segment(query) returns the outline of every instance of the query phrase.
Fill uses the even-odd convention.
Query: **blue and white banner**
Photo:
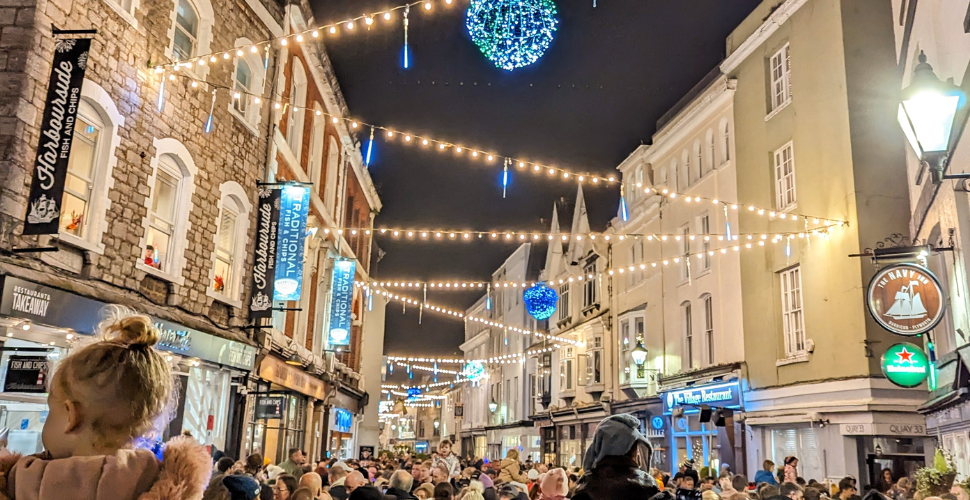
[[[664,406],[664,413],[669,414],[672,409],[678,406],[684,406],[687,414],[697,411],[702,404],[712,407],[738,409],[741,404],[741,388],[738,381],[732,381],[701,386],[694,386],[682,389],[665,392],[661,396]]]
[[[310,192],[308,186],[298,185],[288,185],[282,188],[278,230],[277,255],[275,266],[275,280],[274,300],[283,301],[294,301],[299,300],[301,296],[304,262],[304,244],[306,235],[308,211],[310,199]]]
[[[331,289],[331,302],[329,328],[327,335],[327,345],[332,346],[350,346],[350,336],[352,321],[352,305],[356,263],[348,259],[338,259],[334,265]]]

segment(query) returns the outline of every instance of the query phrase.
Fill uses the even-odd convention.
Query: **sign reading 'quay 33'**
[[[57,234],[59,230],[60,213],[80,96],[91,43],[91,38],[76,38],[56,40],[45,107],[41,124],[23,234],[28,235]]]
[[[887,330],[898,335],[913,336],[925,333],[933,329],[944,317],[946,299],[941,284],[931,272],[923,267],[912,264],[896,264],[880,270],[869,283],[866,299],[868,310],[877,323]]]

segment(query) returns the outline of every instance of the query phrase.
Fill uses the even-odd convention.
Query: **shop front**
[[[541,452],[539,430],[531,426],[524,426],[521,422],[517,423],[486,428],[487,441],[490,445],[489,458],[504,458],[510,449],[514,449],[519,452],[520,460],[524,462],[528,457],[537,462],[541,457]]]
[[[329,422],[329,432],[330,436],[329,445],[329,456],[326,458],[337,458],[341,460],[354,458],[353,434],[354,428],[354,416],[349,410],[335,406],[330,409]]]
[[[667,470],[673,472],[686,461],[692,460],[696,469],[707,467],[716,471],[726,462],[735,472],[741,470],[736,460],[734,412],[742,410],[741,386],[738,380],[714,382],[702,385],[694,385],[662,392],[663,413],[669,420]],[[651,418],[651,429],[661,423]]]
[[[918,411],[925,416],[928,434],[937,437],[939,446],[952,452],[959,476],[965,478],[970,477],[970,343],[940,358],[935,365],[937,389],[931,392],[929,400],[920,406]]]
[[[287,450],[297,448],[303,449],[308,461],[319,460],[321,455],[318,451],[322,432],[322,419],[314,416],[320,414],[315,409],[328,393],[324,382],[300,369],[290,365],[270,354],[261,359],[257,373],[258,377],[249,396],[249,416],[244,445],[247,454],[259,452],[274,465],[287,459]]]
[[[542,461],[564,467],[581,467],[586,449],[592,441],[595,430],[601,420],[610,415],[607,410],[605,405],[596,404],[589,405],[550,412],[538,415],[532,417],[539,432],[539,441]]]
[[[663,405],[659,397],[649,397],[622,401],[614,403],[611,408],[614,415],[621,414],[633,414],[640,422],[640,431],[647,439],[652,449],[651,465],[663,471],[671,470],[668,460],[669,449],[666,434],[668,430],[668,419],[663,413]]]

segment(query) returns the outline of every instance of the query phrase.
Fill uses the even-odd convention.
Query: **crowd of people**
[[[98,330],[100,340],[78,348],[61,360],[48,385],[48,414],[42,433],[44,452],[34,455],[0,454],[0,500],[66,498],[86,500],[447,500],[864,500],[970,500],[960,486],[937,498],[914,491],[913,481],[906,477],[895,479],[891,470],[884,470],[878,482],[860,495],[855,478],[847,477],[833,485],[799,477],[797,457],[788,457],[780,467],[767,460],[752,482],[727,468],[696,470],[692,462],[684,462],[673,478],[654,469],[647,473],[652,451],[646,438],[639,432],[640,421],[632,415],[613,415],[600,422],[580,468],[564,468],[534,462],[511,448],[501,460],[456,456],[449,441],[443,440],[430,457],[385,453],[376,458],[308,463],[301,449],[291,448],[282,462],[274,466],[257,453],[240,460],[212,453],[190,436],[178,436],[164,443],[145,439],[165,416],[176,393],[170,365],[154,347],[160,335],[151,318],[118,308],[110,310]]]

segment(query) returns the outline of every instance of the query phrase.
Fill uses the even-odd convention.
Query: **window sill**
[[[108,6],[133,27],[137,29],[138,25],[137,21],[133,14],[125,11],[117,4],[111,0],[104,0],[104,3]]]
[[[773,110],[765,116],[765,122],[767,122],[782,111],[788,107],[791,104],[792,100],[790,97],[786,101]]]
[[[162,280],[174,283],[180,285],[184,285],[184,278],[180,276],[176,276],[172,274],[164,272],[146,265],[142,261],[137,261],[135,267],[138,269],[146,273]]]
[[[596,383],[594,384],[586,384],[586,393],[602,392],[606,391],[605,390],[605,383]]]
[[[695,279],[695,280],[706,276],[711,274],[712,270],[711,267],[706,267],[708,268],[704,268],[697,272],[697,274],[692,278]]]
[[[802,351],[800,352],[794,353],[788,357],[781,359],[776,360],[776,367],[784,366],[793,364],[802,363],[807,363],[809,360],[809,353],[806,351]]]
[[[100,244],[91,243],[90,241],[62,231],[58,234],[60,242],[79,249],[93,252],[97,254],[103,255],[104,251],[104,246]]]
[[[218,292],[214,291],[210,288],[207,288],[206,293],[207,296],[217,301],[235,308],[242,308],[242,301],[232,299]]]
[[[258,125],[259,124],[255,124],[243,114],[238,111],[232,104],[232,100],[230,100],[229,106],[229,110],[230,114],[255,136],[259,136]]]
[[[790,204],[783,208],[779,209],[774,212],[774,216],[769,215],[769,220],[773,221],[781,219],[780,214],[786,214],[786,220],[787,218],[787,214],[791,213],[797,209],[797,201]]]

